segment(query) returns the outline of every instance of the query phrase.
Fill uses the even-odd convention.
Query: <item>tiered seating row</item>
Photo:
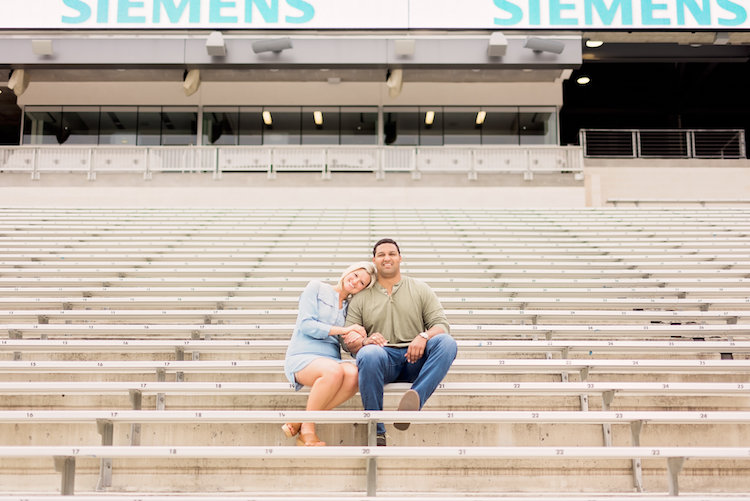
[[[552,482],[550,472],[569,471],[566,484],[579,494],[592,488],[620,492],[614,472],[609,483],[590,487],[591,471],[620,471],[626,459],[635,490],[679,492],[678,475],[684,465],[690,491],[712,491],[704,500],[729,499],[740,489],[748,467],[750,308],[750,211],[737,209],[445,211],[355,210],[8,210],[0,211],[0,327],[8,337],[0,340],[0,391],[6,402],[0,413],[1,436],[11,437],[8,426],[55,436],[42,447],[36,440],[0,446],[1,463],[39,466],[39,461],[56,455],[63,474],[62,493],[71,494],[76,461],[80,478],[90,478],[89,457],[102,458],[98,487],[123,490],[130,457],[176,474],[181,463],[232,469],[217,458],[269,465],[265,476],[277,475],[273,462],[307,480],[324,473],[296,468],[314,457],[351,480],[334,488],[343,500],[347,490],[429,492],[434,500],[443,474],[443,492],[494,493],[512,500],[512,487],[482,485],[482,479],[527,470],[539,483],[520,487],[532,491],[551,481],[544,498],[576,495]],[[363,446],[355,426],[405,419],[403,414],[336,411],[312,417],[330,425],[328,443],[339,445],[312,452],[282,446],[266,434],[265,424],[306,418],[301,409],[307,392],[293,393],[281,375],[281,363],[303,285],[312,278],[333,281],[351,261],[369,258],[372,242],[385,235],[400,241],[406,273],[430,282],[442,300],[459,343],[459,359],[424,411],[407,417],[415,423],[415,435],[397,434],[385,449]],[[96,423],[108,430],[115,423],[181,428],[186,438],[176,441],[149,434],[150,446],[95,444],[65,440],[67,426]],[[248,446],[206,442],[200,430],[211,424],[228,426],[253,424]],[[405,485],[393,471],[418,466],[424,460],[435,467],[417,470],[427,481]],[[667,431],[640,448],[640,431],[647,422]],[[540,426],[554,438],[529,437],[519,427]],[[405,390],[404,384],[387,387],[388,403]],[[510,427],[507,436],[488,434],[487,425]],[[601,403],[602,412],[587,412],[589,396]],[[143,431],[133,428],[127,439],[138,444]],[[594,424],[602,429],[598,438],[581,426]],[[620,424],[629,429],[630,444],[620,436]],[[722,471],[721,483],[702,471]],[[611,501],[626,497],[614,492],[603,497]],[[568,427],[568,434],[555,435],[557,426]]]

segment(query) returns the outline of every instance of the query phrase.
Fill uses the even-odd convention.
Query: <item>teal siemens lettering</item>
[[[748,20],[748,10],[744,5],[746,0],[491,0],[497,9],[497,15],[493,18],[494,26],[511,27],[521,25],[565,28],[595,26],[625,27],[638,25],[642,27],[652,26],[657,27],[669,26],[678,27],[690,25],[732,27],[741,26]],[[674,5],[673,11],[669,11],[668,7]],[[638,16],[641,23],[635,22]]]
[[[197,25],[202,22],[218,24],[245,26],[249,24],[281,23],[296,24],[303,24],[312,20],[316,13],[311,1],[305,0],[61,0],[68,9],[62,17],[63,24],[79,24],[93,21],[98,24],[137,26],[157,25],[166,26],[185,22]]]

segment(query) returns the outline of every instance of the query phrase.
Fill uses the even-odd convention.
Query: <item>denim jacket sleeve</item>
[[[337,305],[332,305],[326,297],[321,297],[321,283],[316,281],[311,281],[305,288],[300,296],[297,323],[299,331],[303,334],[318,339],[326,339],[329,335],[330,330],[336,319],[337,309]]]

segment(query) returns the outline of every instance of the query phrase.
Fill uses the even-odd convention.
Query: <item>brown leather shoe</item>
[[[410,388],[402,397],[398,407],[398,411],[416,411],[420,409],[420,399],[418,393],[414,390]],[[399,430],[405,430],[409,428],[410,424],[409,422],[400,422],[394,423],[394,427]]]

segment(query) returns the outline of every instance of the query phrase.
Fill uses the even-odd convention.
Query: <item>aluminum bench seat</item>
[[[564,358],[602,354],[638,353],[651,355],[668,353],[672,359],[678,356],[718,356],[723,353],[750,353],[750,341],[682,340],[673,339],[661,341],[649,340],[512,340],[506,339],[466,340],[458,339],[459,356],[470,354],[492,356],[504,353],[537,353]],[[63,353],[71,352],[82,353],[173,353],[183,355],[190,352],[205,353],[260,354],[284,354],[288,345],[288,339],[270,340],[245,339],[241,340],[212,340],[124,339],[0,339],[0,352],[36,353],[40,352]]]

